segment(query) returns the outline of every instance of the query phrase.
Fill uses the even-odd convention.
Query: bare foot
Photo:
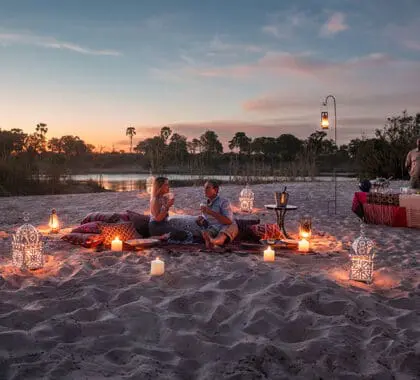
[[[202,236],[205,242],[206,248],[210,249],[213,248],[213,245],[211,241],[211,238],[208,232],[206,231],[202,231]]]

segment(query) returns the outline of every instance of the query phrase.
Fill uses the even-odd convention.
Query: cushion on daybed
[[[90,222],[98,221],[108,223],[114,223],[120,221],[120,215],[119,213],[109,212],[91,212],[82,220],[81,224],[84,224]]]
[[[102,223],[100,227],[101,229],[101,235],[103,239],[103,245],[111,245],[112,240],[114,240],[116,236],[122,241],[126,241],[131,239],[142,238],[137,232],[132,222],[120,222],[118,223]]]

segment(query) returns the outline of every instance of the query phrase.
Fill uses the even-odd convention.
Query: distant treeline
[[[400,178],[405,178],[407,174],[404,165],[406,153],[415,146],[416,137],[420,135],[420,113],[410,116],[404,111],[401,116],[388,118],[384,128],[376,130],[374,139],[361,137],[352,140],[346,145],[337,146],[323,131],[316,131],[303,141],[291,134],[282,134],[278,137],[248,137],[245,132],[237,132],[228,143],[229,152],[224,152],[222,144],[214,131],[208,130],[199,137],[188,141],[187,137],[174,132],[168,127],[163,127],[158,135],[144,140],[132,149],[132,140],[136,130],[132,127],[127,128],[125,133],[130,143],[130,154],[122,151],[105,152],[85,142],[77,136],[67,136],[47,138],[48,129],[46,123],[37,124],[33,134],[24,133],[21,129],[0,130],[0,195],[18,195],[73,192],[78,191],[98,191],[102,189],[94,183],[88,181],[83,188],[71,181],[71,175],[90,171],[99,173],[112,170],[119,171],[150,171],[156,173],[213,174],[225,174],[235,176],[285,176],[292,178],[300,176],[313,177],[322,172],[352,172],[360,177],[372,178],[378,176]]]

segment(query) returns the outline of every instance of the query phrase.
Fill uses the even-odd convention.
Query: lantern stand
[[[334,139],[336,147],[337,145],[337,121],[336,102],[336,98],[332,95],[328,95],[325,99],[322,106],[327,107],[328,105],[328,99],[332,99],[334,107]],[[337,180],[336,169],[335,166],[333,170],[334,192],[334,213],[337,214]],[[328,112],[321,112],[321,125],[323,129],[328,129]],[[325,115],[327,120],[327,124],[325,124],[326,127],[323,126]],[[328,202],[328,206],[329,208],[329,204]]]

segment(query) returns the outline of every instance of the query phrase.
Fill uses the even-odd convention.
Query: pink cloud
[[[419,51],[420,51],[420,41],[406,40],[408,41],[403,41],[403,44],[408,48],[412,50]]]
[[[345,21],[345,16],[346,15],[341,12],[335,12],[322,27],[320,33],[321,36],[331,36],[348,29],[349,28]]]

